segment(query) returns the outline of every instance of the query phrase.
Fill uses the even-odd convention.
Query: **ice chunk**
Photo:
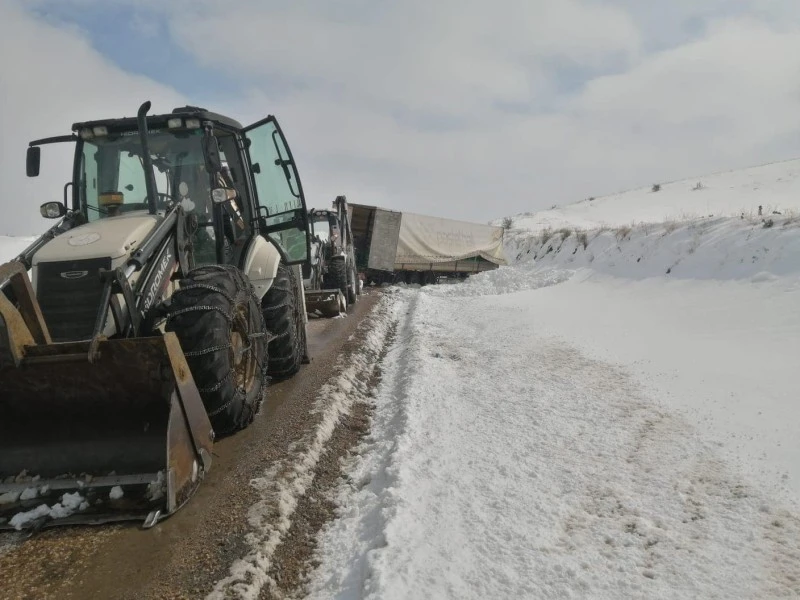
[[[159,471],[157,475],[157,480],[151,481],[148,487],[148,498],[152,501],[157,500],[161,498],[165,495],[165,480],[163,471]]]
[[[65,493],[62,497],[61,501],[53,506],[50,510],[50,516],[54,519],[65,518],[80,510],[85,510],[88,504],[78,491],[73,493]]]
[[[31,487],[25,489],[20,495],[20,500],[24,501],[33,499],[37,497],[38,491],[36,487]]]
[[[15,514],[10,520],[9,525],[13,527],[18,531],[22,529],[22,527],[31,522],[46,516],[52,511],[46,504],[40,504],[37,508],[27,511]]]
[[[124,492],[121,486],[115,486],[110,490],[109,497],[112,500],[116,500],[120,499],[124,496]]]
[[[0,505],[5,504],[10,504],[14,503],[18,501],[20,497],[20,491],[12,491],[4,494],[0,495]]]

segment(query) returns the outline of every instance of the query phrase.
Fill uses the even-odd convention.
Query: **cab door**
[[[282,249],[288,259],[287,264],[300,264],[309,262],[310,246],[306,205],[299,176],[291,152],[277,121],[272,115],[243,129],[246,150],[254,182],[258,212],[257,219],[260,233],[270,238]]]

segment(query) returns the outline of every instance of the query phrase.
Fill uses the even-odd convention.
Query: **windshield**
[[[83,141],[78,187],[80,209],[89,221],[134,211],[148,211],[147,194],[140,139],[137,130]],[[197,130],[174,132],[150,132],[148,143],[154,168],[158,196],[156,202],[159,211],[164,212],[169,201],[181,201],[187,210],[196,212],[200,223],[211,221],[210,179],[205,167],[202,146],[203,131]]]
[[[313,229],[314,235],[318,237],[322,242],[327,242],[330,237],[330,226],[327,217],[316,217],[313,222]]]

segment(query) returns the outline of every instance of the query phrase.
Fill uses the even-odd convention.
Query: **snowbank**
[[[516,232],[507,237],[506,246],[509,257],[518,264],[535,263],[536,268],[590,268],[594,271],[632,279],[655,277],[728,280],[741,279],[769,280],[779,276],[797,276],[800,272],[800,217],[773,217],[770,223],[755,223],[737,218],[700,219],[684,223],[646,224],[609,230],[603,229],[586,232],[570,229],[556,231],[546,230],[538,233]]]

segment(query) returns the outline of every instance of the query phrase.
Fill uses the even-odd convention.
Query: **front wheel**
[[[356,269],[354,264],[351,263],[348,273],[347,294],[348,304],[353,305],[357,302],[358,290],[358,282]]]
[[[171,299],[166,331],[174,331],[179,340],[217,438],[231,434],[248,426],[256,415],[265,395],[266,383],[266,328],[255,291],[246,276],[237,268],[227,265],[208,265],[196,268],[188,273]]]
[[[332,288],[339,289],[346,298],[348,297],[348,271],[345,257],[338,257],[330,260],[328,264],[328,272],[324,284],[326,288]]]

